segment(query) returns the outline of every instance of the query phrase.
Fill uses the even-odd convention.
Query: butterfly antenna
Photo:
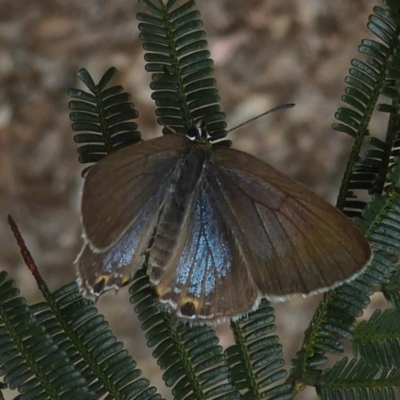
[[[288,104],[283,104],[279,106],[273,108],[263,113],[244,122],[227,130],[227,133],[231,132],[235,130],[244,126],[245,125],[267,115],[279,110],[291,108],[292,108],[296,105],[293,103],[286,103]]]

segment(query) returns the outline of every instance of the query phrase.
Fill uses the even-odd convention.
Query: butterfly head
[[[208,143],[210,142],[212,138],[210,134],[204,121],[200,119],[200,120],[196,121],[193,126],[189,129],[186,135],[189,141],[193,142],[198,141],[196,142]]]

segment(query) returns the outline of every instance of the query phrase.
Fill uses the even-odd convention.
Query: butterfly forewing
[[[253,156],[233,149],[218,147],[215,150],[215,191],[220,191],[227,211],[225,221],[237,235],[246,265],[250,270],[255,283],[263,295],[276,300],[295,293],[305,294],[326,289],[355,275],[366,265],[371,256],[370,247],[361,232],[346,216],[308,189]]]
[[[142,263],[158,219],[159,211],[167,195],[180,153],[186,142],[185,138],[177,135],[170,135],[127,147],[105,158],[91,168],[86,178],[82,200],[82,219],[84,231],[85,246],[78,258],[78,276],[85,291],[96,296],[112,288],[117,289],[131,279],[133,273]]]
[[[109,247],[116,242],[129,227],[134,224],[145,204],[150,201],[156,192],[160,194],[167,191],[180,153],[186,141],[182,135],[169,135],[163,137],[139,143],[120,150],[106,157],[90,169],[85,181],[82,199],[82,222],[86,238],[94,248],[101,250]],[[153,204],[154,214],[158,211],[156,206],[160,204]]]

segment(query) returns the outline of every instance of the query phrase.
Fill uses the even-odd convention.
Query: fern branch
[[[373,260],[363,274],[356,278],[353,282],[347,283],[327,293],[321,302],[306,333],[301,350],[297,354],[293,362],[294,367],[289,379],[293,384],[293,388],[302,387],[310,382],[310,374],[314,376],[314,359],[322,356],[326,352],[342,354],[344,349],[339,338],[351,339],[355,324],[355,317],[362,316],[362,310],[369,304],[369,296],[379,288],[381,284],[388,281],[387,274],[394,271],[394,263],[400,243],[399,237],[390,230],[382,232],[382,227],[393,222],[391,216],[394,211],[399,216],[400,195],[389,197],[375,196],[373,202],[368,206],[363,214],[366,236],[370,241],[374,251]]]
[[[400,310],[400,269],[398,269],[393,275],[389,283],[385,284],[383,287],[383,293],[386,299],[391,303],[399,310]]]
[[[394,368],[400,369],[400,312],[396,309],[388,309],[383,312],[376,310],[368,321],[364,321],[355,329],[354,334],[353,348],[355,356],[359,356],[370,365],[386,370],[390,370]]]
[[[202,120],[207,126],[209,132],[213,139],[219,139],[226,135],[225,114],[221,112],[218,93],[215,79],[211,78],[213,71],[213,62],[210,58],[208,47],[199,11],[194,9],[195,2],[190,0],[175,8],[177,1],[169,1],[165,4],[158,1],[144,0],[140,2],[145,5],[151,14],[138,13],[140,36],[145,50],[146,70],[153,73],[151,87],[154,91],[152,97],[155,101],[157,106],[156,112],[159,117],[158,122],[165,127],[163,133],[179,132],[186,133],[193,125],[195,121]]]
[[[66,398],[66,394],[79,397],[83,399],[94,399],[96,395],[88,389],[84,378],[65,351],[59,348],[49,333],[26,304],[24,299],[18,296],[19,291],[15,286],[13,281],[9,280],[6,272],[0,272],[0,288],[1,292],[0,301],[0,373],[5,376],[4,381],[10,389],[17,389],[24,394],[25,399],[33,399],[45,396],[54,399]]]
[[[374,7],[374,14],[370,16],[368,27],[383,43],[368,39],[363,40],[359,47],[359,51],[369,56],[368,62],[353,60],[346,82],[350,85],[342,99],[352,108],[344,107],[340,108],[335,116],[341,122],[333,124],[333,129],[352,135],[355,140],[344,175],[336,206],[350,216],[358,216],[365,204],[356,199],[353,190],[366,189],[370,194],[382,192],[386,173],[389,166],[389,152],[395,137],[390,123],[384,143],[373,137],[369,138],[370,145],[375,146],[375,150],[366,152],[364,157],[360,157],[364,139],[369,133],[368,128],[378,97],[382,94],[387,96],[391,99],[398,99],[398,92],[390,90],[391,80],[387,73],[398,45],[399,21],[397,6],[393,6],[393,8],[385,9]],[[377,110],[384,112],[392,112],[391,118],[398,118],[395,109],[381,106]],[[397,18],[392,18],[395,14]]]
[[[230,368],[230,379],[236,390],[240,390],[244,392],[243,398],[254,400],[264,398],[271,393],[264,388],[287,376],[286,371],[282,369],[284,362],[282,358],[282,346],[279,342],[279,338],[275,335],[269,335],[275,330],[274,319],[274,310],[265,299],[261,303],[256,311],[252,312],[236,321],[231,321],[231,327],[233,331],[236,344],[228,348],[225,352],[228,364]],[[277,393],[277,388],[273,388],[274,393]]]
[[[69,108],[74,111],[69,115],[72,122],[72,130],[80,132],[74,136],[74,141],[80,145],[77,150],[80,163],[92,163],[97,162],[105,156],[118,149],[137,142],[142,139],[136,123],[131,121],[139,116],[134,104],[130,102],[130,95],[124,91],[123,87],[119,85],[107,88],[108,84],[117,72],[116,68],[110,68],[96,85],[87,70],[81,69],[78,74],[79,79],[87,86],[91,93],[78,89],[69,89],[68,96],[77,99],[69,102]],[[82,171],[82,177],[86,174],[89,168]]]
[[[207,400],[216,397],[220,398],[239,399],[241,395],[233,390],[233,386],[228,381],[228,371],[219,341],[214,331],[209,325],[195,326],[174,323],[167,312],[157,309],[153,300],[152,291],[145,271],[142,267],[137,273],[130,289],[132,303],[136,305],[135,309],[142,323],[142,329],[146,331],[146,336],[149,347],[155,347],[153,354],[161,368],[165,371],[163,378],[168,387],[173,387],[172,393],[176,399],[202,399]]]
[[[303,345],[293,361],[293,367],[288,382],[292,383],[293,394],[305,384],[319,384],[320,372],[314,368],[314,361],[318,365],[323,359],[325,352],[342,354],[344,349],[341,339],[352,339],[355,326],[355,318],[360,316],[369,302],[369,296],[389,281],[388,277],[395,271],[394,265],[400,244],[398,233],[400,226],[400,199],[394,175],[387,174],[395,168],[391,150],[398,131],[398,118],[395,106],[380,106],[381,111],[392,112],[385,143],[372,137],[369,142],[376,148],[366,152],[364,158],[359,162],[360,148],[379,94],[383,93],[391,98],[394,105],[398,104],[398,91],[389,90],[394,81],[388,77],[386,68],[392,64],[392,57],[398,44],[399,24],[399,7],[388,3],[390,9],[375,8],[368,26],[384,43],[365,39],[359,48],[360,52],[367,54],[371,58],[366,62],[353,60],[347,82],[351,85],[343,99],[354,109],[340,109],[335,116],[342,122],[334,125],[334,129],[348,133],[354,137],[355,141],[338,200],[338,206],[350,215],[363,215],[356,220],[363,230],[374,251],[373,259],[367,269],[353,281],[345,284],[325,295],[316,312],[304,339]],[[368,205],[357,199],[352,190],[367,189],[370,194],[375,193]],[[389,193],[381,196],[387,178],[391,179],[385,188]]]
[[[395,399],[395,395],[394,388],[400,386],[400,370],[396,369],[389,371],[379,370],[379,368],[369,365],[363,360],[359,360],[353,359],[349,361],[345,358],[333,367],[325,371],[316,387],[317,392],[321,399],[339,399],[343,400],[364,399],[376,400],[389,399]]]
[[[27,398],[37,399],[41,389],[49,394],[50,398],[71,398],[94,399],[108,393],[114,399],[138,398],[143,399],[160,399],[154,387],[149,387],[149,380],[140,377],[142,372],[136,368],[136,364],[108,328],[108,324],[87,299],[83,299],[75,282],[53,293],[48,290],[14,222],[9,219],[26,263],[38,282],[46,301],[32,306],[26,310],[27,306],[22,307],[23,299],[2,298],[5,302],[0,310],[0,322],[4,323],[6,335],[2,336],[7,344],[1,347],[0,359],[6,356],[6,360],[2,367],[7,373],[6,380],[11,379],[13,387],[18,387],[20,391],[27,392]],[[3,352],[11,343],[15,343],[21,356],[15,357]],[[21,324],[18,320],[7,319],[7,310],[11,305],[14,316],[19,312],[25,323]],[[11,331],[18,332],[23,329],[21,337],[10,335]],[[5,290],[4,294],[15,297],[15,291]],[[34,378],[27,381],[33,373]],[[25,348],[17,344],[26,344]]]

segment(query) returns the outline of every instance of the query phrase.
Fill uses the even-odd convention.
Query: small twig
[[[8,221],[10,226],[21,252],[23,258],[25,263],[33,275],[39,287],[43,294],[50,293],[48,288],[41,276],[34,260],[30,252],[27,247],[19,229],[16,223],[10,214],[8,216]]]

